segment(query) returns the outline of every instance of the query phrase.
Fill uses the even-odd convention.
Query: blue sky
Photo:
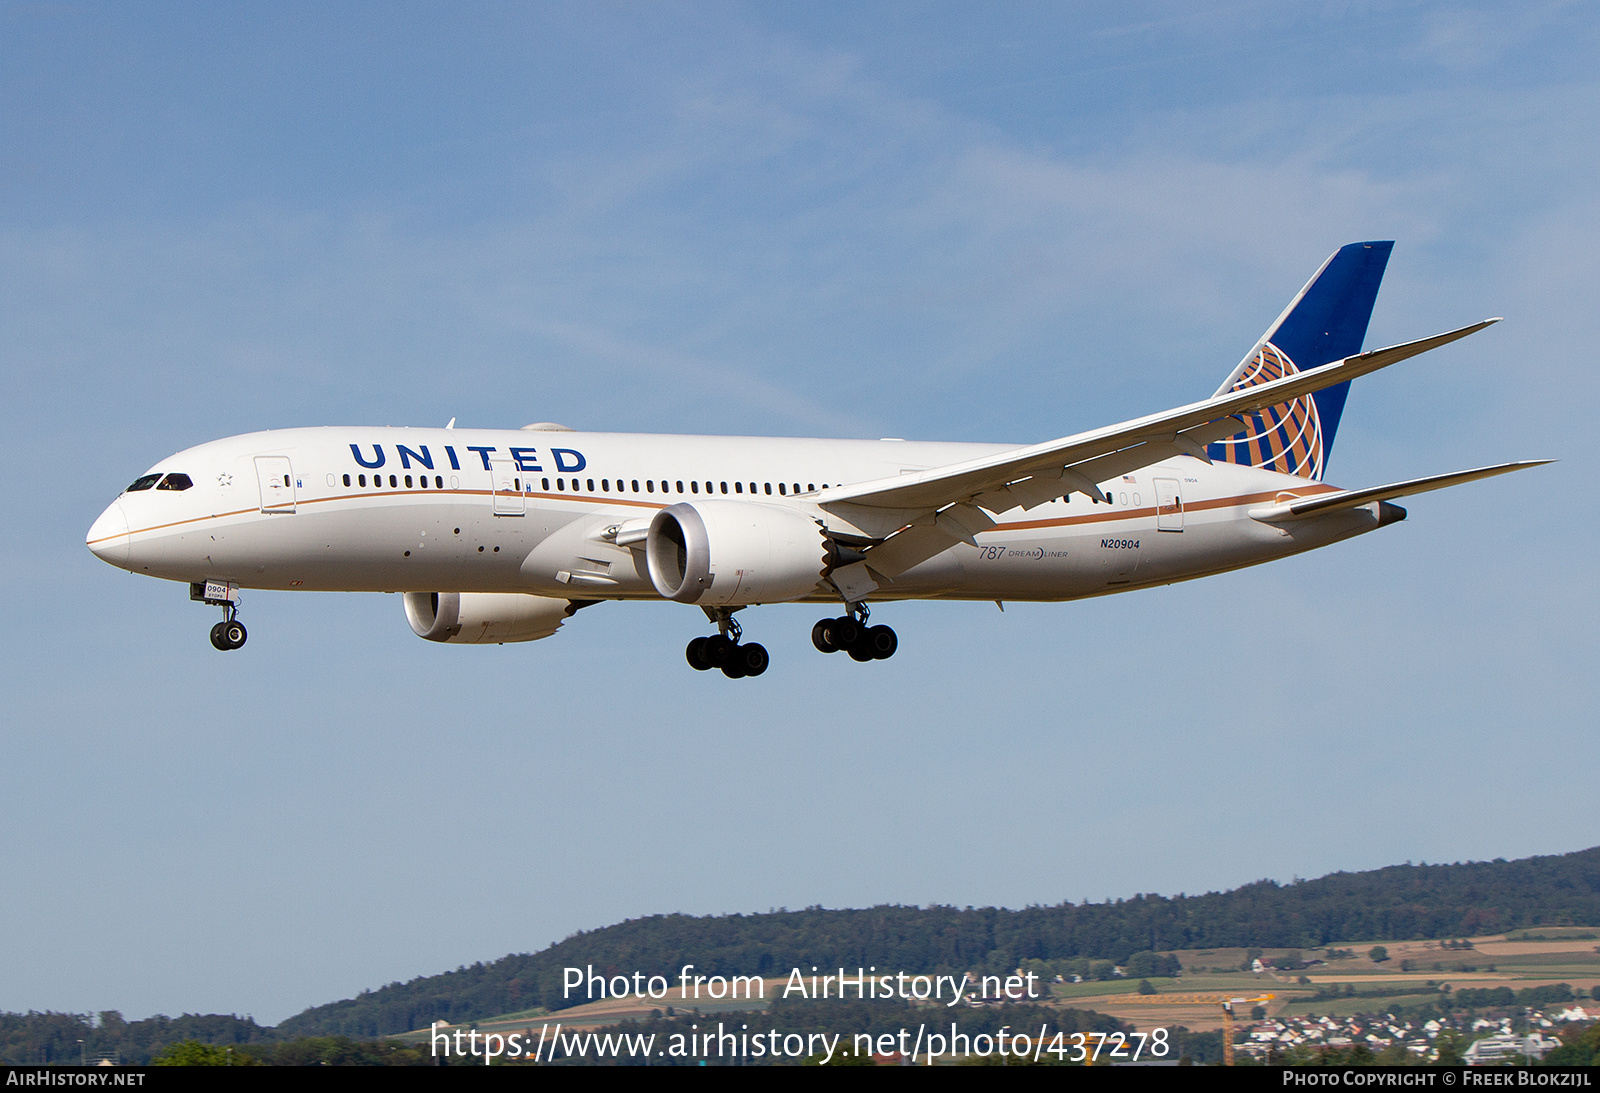
[[[850,5],[98,5],[0,3],[0,407],[14,483],[0,531],[10,624],[0,630],[0,828],[0,1009],[242,1012],[267,1022],[381,984],[526,949],[630,916],[897,902],[1013,905],[1210,889],[1387,864],[1566,852],[1596,843],[1596,523],[1581,473],[1593,429],[1600,17],[1580,4]],[[1301,558],[1181,586],[1069,605],[902,604],[879,610],[902,637],[895,660],[865,667],[809,649],[812,607],[765,607],[744,623],[775,658],[766,677],[738,684],[688,671],[680,649],[704,625],[692,607],[605,604],[539,643],[477,650],[417,641],[392,595],[247,594],[248,648],[222,657],[205,640],[214,616],[175,586],[105,567],[83,548],[84,530],[120,487],[165,454],[221,435],[302,424],[565,424],[589,429],[1037,441],[1207,396],[1326,255],[1344,242],[1397,239],[1367,345],[1387,344],[1504,314],[1493,330],[1355,384],[1328,478],[1358,486],[1516,458],[1557,457],[1556,465],[1413,500],[1407,523]]]

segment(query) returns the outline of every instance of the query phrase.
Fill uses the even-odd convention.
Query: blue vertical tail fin
[[[1392,246],[1392,240],[1350,243],[1331,255],[1219,389],[1217,394],[1242,389],[1359,354]],[[1348,394],[1349,381],[1250,415],[1251,429],[1209,446],[1211,459],[1269,469],[1321,480]]]

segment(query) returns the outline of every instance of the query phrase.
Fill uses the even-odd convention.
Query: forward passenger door
[[[493,514],[497,516],[523,516],[526,512],[526,493],[530,491],[530,484],[511,459],[491,459],[491,469]]]
[[[255,460],[260,496],[260,511],[269,514],[293,514],[296,510],[296,492],[290,458],[282,456],[257,456]]]

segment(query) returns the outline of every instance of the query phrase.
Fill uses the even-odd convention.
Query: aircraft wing
[[[1359,354],[1248,388],[1115,425],[938,468],[819,491],[818,504],[871,539],[887,539],[866,548],[864,561],[848,568],[870,567],[871,572],[836,573],[848,586],[863,588],[899,574],[959,541],[968,541],[995,524],[990,515],[1019,507],[1030,508],[1075,492],[1104,499],[1096,483],[1184,453],[1208,461],[1205,445],[1243,431],[1247,425],[1235,415],[1269,407],[1345,382],[1470,335],[1500,320],[1493,318],[1424,339]]]
[[[1554,460],[1526,460],[1411,480],[1383,486],[1318,494],[1251,509],[1247,512],[1251,518],[1269,522],[1303,519],[1378,501],[1422,493],[1549,463]]]

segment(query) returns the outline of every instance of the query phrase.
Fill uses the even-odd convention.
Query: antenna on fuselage
[[[445,429],[453,429],[455,425],[456,419],[454,415],[449,421],[445,427]]]

